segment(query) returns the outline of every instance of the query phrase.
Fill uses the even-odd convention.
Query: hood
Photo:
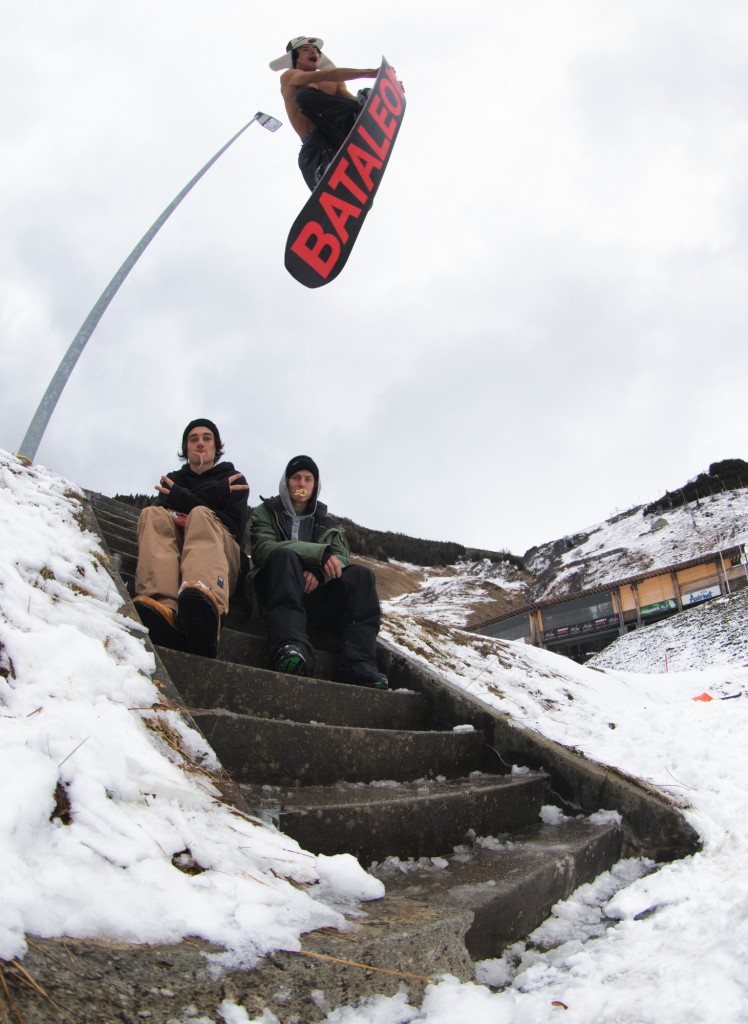
[[[303,518],[314,515],[321,490],[321,479],[318,478],[306,511],[303,517],[297,516],[292,503],[285,477],[282,475],[279,487],[279,495],[285,511],[293,518]]]

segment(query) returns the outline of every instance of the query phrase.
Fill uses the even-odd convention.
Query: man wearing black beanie
[[[320,479],[317,464],[307,455],[291,458],[280,481],[280,495],[264,500],[253,512],[251,531],[252,571],[245,585],[251,602],[256,594],[261,604],[274,670],[305,676],[313,675],[313,652],[307,629],[308,625],[324,627],[338,637],[337,681],[387,690],[389,681],[376,665],[376,647],[381,615],[374,574],[367,568],[352,564],[342,525],[328,513],[327,506],[319,501]]]
[[[241,556],[240,548],[247,521],[248,483],[230,462],[218,462],[224,450],[217,426],[209,418],[199,418],[191,421],[184,430],[179,456],[187,465],[159,478],[157,504],[143,509],[138,524],[138,555],[134,603],[155,644],[211,657],[217,656],[221,617],[228,611],[229,600],[238,580]]]

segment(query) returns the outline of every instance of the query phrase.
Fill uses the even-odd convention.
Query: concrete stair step
[[[193,718],[227,770],[241,782],[256,782],[273,785],[291,785],[332,784],[340,781],[369,782],[380,779],[404,781],[420,778],[425,775],[457,777],[485,767],[484,736],[478,732],[415,731],[359,728],[258,718],[219,709],[190,709]]]
[[[383,900],[365,905],[366,920],[358,930],[354,923],[351,932],[322,939],[326,949],[334,955],[348,956],[343,950],[358,947],[364,933],[380,928],[397,929],[410,927],[415,950],[419,947],[419,929],[408,923],[434,915],[445,922],[468,921],[463,943],[472,961],[497,957],[509,944],[526,936],[548,916],[555,903],[568,897],[577,887],[597,877],[620,857],[621,831],[617,823],[593,824],[583,818],[552,825],[535,824],[503,841],[497,837],[485,845],[476,844],[442,859],[406,863],[386,861],[372,869],[384,882],[387,894]],[[404,968],[417,970],[439,961],[439,952],[431,949]],[[376,959],[363,962],[378,964]]]
[[[223,626],[218,655],[219,660],[236,664],[255,666],[261,668],[270,669],[270,656],[265,636],[261,634],[256,626],[252,633]],[[322,650],[317,646],[318,637],[310,637],[311,642],[315,644],[314,657],[314,678],[333,679],[335,674],[335,655],[328,651]]]
[[[419,730],[428,728],[428,703],[422,695],[411,691],[382,691],[317,679],[310,679],[287,675],[248,665],[204,658],[159,647],[159,654],[187,706],[206,708],[221,708],[237,714],[309,723],[316,722],[331,725],[361,727],[373,729]]]
[[[136,561],[138,552],[137,537],[134,529],[123,530],[119,524],[103,522],[102,526],[103,535],[111,551],[120,553],[124,561],[132,559]]]
[[[102,520],[106,522],[120,522],[131,525],[134,532],[140,513],[140,509],[128,504],[92,491],[84,491],[99,522],[103,526]]]
[[[455,847],[475,836],[496,835],[524,828],[537,822],[547,794],[547,777],[540,773],[498,776],[476,773],[466,779],[423,779],[411,782],[362,784],[339,783],[334,786],[277,787],[256,785],[242,787],[248,805],[259,817],[272,822],[311,852],[328,855],[350,852],[365,866],[388,857],[415,858],[452,853]]]

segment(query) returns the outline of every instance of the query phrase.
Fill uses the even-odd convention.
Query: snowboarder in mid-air
[[[336,67],[322,52],[323,42],[319,37],[299,36],[288,41],[285,54],[270,63],[271,70],[281,71],[281,91],[290,123],[302,141],[298,162],[305,181],[312,192],[359,116],[369,90],[362,90],[358,100],[346,87],[344,82],[363,78],[376,79],[379,68],[357,69]]]

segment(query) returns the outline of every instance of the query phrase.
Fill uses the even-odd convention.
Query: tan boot
[[[178,650],[186,650],[186,641],[184,635],[179,631],[177,620],[177,612],[151,597],[142,595],[135,598],[133,603],[143,624],[147,627],[152,642],[156,645]]]

